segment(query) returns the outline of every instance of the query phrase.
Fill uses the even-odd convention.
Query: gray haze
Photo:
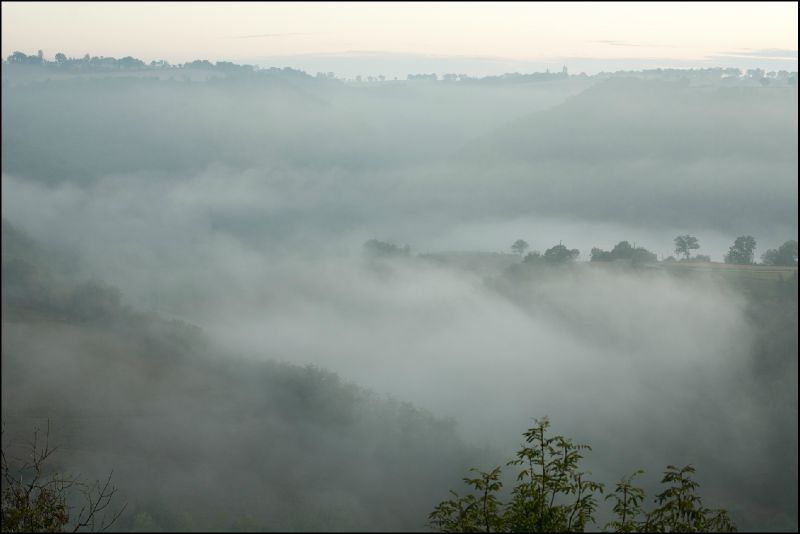
[[[759,68],[766,70],[797,70],[797,50],[758,50],[744,49],[727,51],[701,59],[688,59],[653,57],[617,57],[609,58],[565,56],[545,58],[535,61],[502,58],[392,53],[375,51],[355,51],[331,54],[308,54],[273,56],[258,56],[243,58],[243,62],[267,67],[276,66],[288,66],[311,72],[334,72],[339,76],[351,79],[357,76],[383,75],[390,79],[397,78],[404,79],[407,74],[415,72],[466,73],[472,76],[494,76],[513,71],[528,72],[560,71],[564,65],[573,73],[597,74],[603,72],[665,68],[686,69],[699,69],[712,67]],[[637,46],[634,44],[610,41],[613,46]]]
[[[14,258],[34,266],[36,283],[3,281],[3,416],[91,413],[55,421],[63,439],[95,454],[73,454],[66,466],[94,474],[112,469],[136,512],[155,483],[164,507],[187,511],[183,528],[197,528],[205,512],[215,528],[328,529],[424,529],[427,514],[473,465],[489,467],[507,460],[532,417],[551,416],[555,431],[593,445],[587,464],[608,485],[637,468],[646,469],[651,490],[666,464],[694,464],[709,504],[728,508],[741,528],[797,529],[797,285],[768,302],[780,317],[764,327],[750,293],[709,273],[688,277],[662,270],[590,265],[589,252],[627,240],[665,257],[674,254],[672,238],[686,232],[698,237],[702,253],[718,263],[739,234],[755,236],[759,254],[797,236],[797,85],[789,78],[728,77],[720,70],[518,79],[347,82],[286,70],[259,70],[238,75],[191,69],[84,75],[4,63],[2,103],[2,195],[4,280]],[[520,237],[541,253],[560,242],[581,252],[576,265],[522,273],[509,245]],[[110,308],[74,319],[86,279],[115,287],[119,293]],[[408,257],[369,259],[361,245],[373,238],[411,247]],[[231,526],[212,511],[228,498],[249,522]],[[317,515],[307,524],[282,514],[311,505]],[[288,380],[302,393],[281,396]],[[266,466],[250,472],[252,457]]]

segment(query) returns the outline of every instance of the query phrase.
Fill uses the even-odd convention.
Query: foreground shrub
[[[463,496],[451,491],[453,498],[439,503],[429,515],[429,525],[442,532],[583,532],[590,523],[594,523],[594,514],[598,504],[597,495],[603,493],[604,485],[589,478],[590,473],[578,470],[584,452],[592,449],[587,445],[577,444],[562,436],[548,436],[549,421],[545,416],[524,433],[525,443],[506,465],[521,467],[507,503],[502,503],[497,495],[504,485],[500,479],[501,467],[485,472],[473,469],[477,476],[463,480],[474,492]],[[655,498],[656,507],[650,513],[643,510],[644,490],[632,484],[632,478],[644,472],[640,470],[627,477],[623,477],[605,499],[612,499],[615,519],[605,525],[604,530],[614,532],[735,532],[735,527],[725,510],[712,510],[705,507],[696,492],[699,485],[690,476],[696,471],[691,465],[680,468],[669,465],[661,482],[668,487]]]

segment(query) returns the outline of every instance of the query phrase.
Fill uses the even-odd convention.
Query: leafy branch
[[[61,532],[69,530],[75,532],[88,527],[92,531],[103,531],[111,527],[124,511],[126,506],[109,515],[107,511],[118,489],[111,484],[112,471],[104,482],[97,481],[92,484],[87,483],[76,477],[59,473],[47,474],[47,462],[58,448],[49,445],[50,425],[49,419],[42,443],[40,443],[39,428],[34,430],[33,438],[29,445],[29,454],[14,467],[10,465],[4,442],[1,453],[2,461],[2,508],[0,520],[3,532]],[[75,490],[81,495],[83,503],[77,515],[72,514],[67,495]]]
[[[472,469],[479,477],[462,479],[474,492],[463,496],[451,491],[454,498],[440,503],[429,516],[429,525],[443,532],[584,532],[588,525],[593,523],[598,504],[597,495],[603,493],[605,485],[587,478],[591,473],[579,470],[584,451],[591,451],[591,447],[560,436],[548,436],[549,421],[545,416],[523,433],[525,441],[507,466],[520,466],[508,503],[502,503],[497,496],[502,487],[500,466],[488,472]],[[641,507],[646,495],[644,490],[633,485],[633,478],[644,473],[641,469],[620,480],[605,500],[612,499],[615,519],[606,524],[604,530],[614,532],[735,532],[736,528],[725,510],[711,510],[703,506],[701,499],[695,492],[699,485],[691,477],[695,470],[691,465],[681,468],[669,465],[661,482],[670,486],[656,496],[657,507],[647,514]]]

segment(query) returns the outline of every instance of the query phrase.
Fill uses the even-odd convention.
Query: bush
[[[73,476],[56,473],[48,474],[47,461],[56,450],[49,445],[49,423],[44,438],[44,444],[40,446],[37,428],[30,446],[30,458],[19,465],[13,467],[8,464],[5,443],[2,450],[2,492],[0,516],[0,529],[4,532],[61,532],[69,530],[75,532],[83,528],[106,530],[117,520],[126,507],[107,517],[106,512],[117,490],[110,482],[111,475],[103,482],[98,481],[91,485]],[[71,514],[72,510],[68,503],[68,497],[73,492],[82,497],[83,503],[77,515]]]
[[[501,503],[497,493],[502,489],[501,466],[487,472],[471,469],[478,477],[462,479],[475,492],[461,497],[451,490],[452,498],[437,505],[429,515],[429,525],[443,532],[583,532],[590,523],[594,523],[594,513],[598,505],[597,494],[603,492],[605,486],[588,478],[591,473],[579,471],[579,463],[590,446],[577,444],[562,436],[546,436],[549,421],[545,416],[524,433],[526,442],[506,466],[521,466],[509,502]],[[644,490],[632,485],[632,478],[644,472],[640,470],[618,482],[613,493],[605,498],[614,500],[613,512],[617,518],[606,524],[603,530],[617,532],[732,532],[736,530],[725,510],[711,510],[703,506],[700,497],[695,494],[698,484],[690,478],[695,469],[691,466],[679,468],[669,465],[661,482],[670,485],[654,499],[658,506],[649,513],[640,508],[645,496]]]

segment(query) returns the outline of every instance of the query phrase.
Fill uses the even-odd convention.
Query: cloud
[[[229,36],[226,38],[239,39],[265,38],[284,37],[304,36],[315,35],[321,35],[327,32],[294,32],[292,33],[273,33],[255,34],[241,35]]]
[[[740,48],[735,50],[720,53],[716,56],[711,57],[734,57],[785,60],[798,61],[798,50],[769,48],[765,49]]]
[[[674,48],[674,45],[670,45],[654,43],[644,42],[636,42],[616,40],[593,40],[587,42],[593,43],[604,44],[612,46],[627,47],[646,47],[651,48],[655,47]]]

